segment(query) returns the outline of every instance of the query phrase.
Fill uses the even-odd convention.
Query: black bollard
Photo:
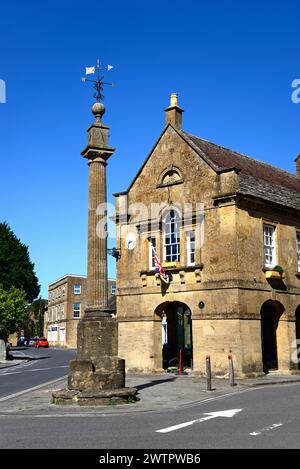
[[[212,387],[211,372],[211,364],[210,357],[208,354],[206,357],[206,371],[207,387],[207,391],[212,391]]]
[[[230,387],[231,386],[235,386],[234,375],[234,371],[232,355],[231,350],[228,355],[229,374]]]

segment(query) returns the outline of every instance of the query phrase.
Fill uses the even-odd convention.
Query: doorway
[[[193,355],[192,332],[192,320],[190,308],[186,304],[179,302],[167,302],[160,306],[155,314],[159,314],[161,318],[162,330],[162,354],[163,368],[167,369],[171,367],[178,367],[179,361],[180,349],[182,352],[182,359],[184,368],[193,368]]]
[[[282,304],[276,301],[268,300],[263,305],[261,309],[261,333],[262,351],[263,371],[267,373],[272,370],[278,370],[278,361],[277,338],[277,331],[279,320],[284,311],[284,308]]]
[[[296,342],[297,352],[298,370],[300,370],[300,359],[299,361],[300,353],[300,305],[299,305],[296,310],[296,319],[295,323],[296,331]]]

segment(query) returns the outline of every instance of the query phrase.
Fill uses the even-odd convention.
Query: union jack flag
[[[160,261],[158,257],[154,247],[152,243],[151,244],[153,254],[153,258],[155,267],[155,271],[160,274],[161,278],[167,283],[169,283],[169,277],[165,272],[161,262]]]

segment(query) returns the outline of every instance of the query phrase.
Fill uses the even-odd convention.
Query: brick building
[[[201,373],[205,371],[205,355],[211,355],[213,372],[227,373],[227,354],[232,350],[236,372],[242,376],[277,370],[288,373],[298,371],[298,365],[295,359],[295,338],[300,339],[300,158],[296,159],[297,171],[296,175],[194,136],[182,130],[182,111],[174,94],[166,111],[166,126],[127,191],[116,194],[117,247],[120,255],[117,265],[117,314],[119,329],[119,356],[125,358],[127,369],[143,371],[156,371],[177,362],[179,349],[183,350],[185,366]],[[155,251],[169,278],[155,272]]]
[[[45,337],[47,337],[51,346],[63,346],[73,348],[77,348],[77,328],[78,322],[83,316],[86,305],[86,284],[87,280],[86,276],[72,275],[68,274],[58,279],[50,284],[48,290],[48,309],[45,314],[44,331]],[[112,279],[108,279],[109,303],[112,309],[115,309],[115,296],[116,282]]]

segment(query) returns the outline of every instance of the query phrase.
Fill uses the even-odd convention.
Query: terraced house
[[[288,373],[297,372],[296,338],[300,339],[300,157],[296,161],[296,175],[202,139],[182,130],[182,110],[178,105],[177,94],[172,94],[170,105],[166,110],[166,126],[126,192],[116,194],[117,247],[119,252],[117,267],[117,315],[119,327],[119,356],[125,358],[128,369],[140,371],[156,371],[176,364],[181,349],[186,367],[200,373],[205,371],[205,358],[208,353],[211,357],[213,372],[221,374],[227,372],[228,352],[232,351],[236,372],[241,376],[257,374],[277,370]],[[159,261],[162,268],[158,273]]]
[[[79,320],[83,317],[87,301],[87,277],[80,275],[68,274],[51,283],[48,288],[48,308],[45,314],[44,329],[44,334],[47,338],[51,346],[61,346],[71,348],[77,348],[77,328]],[[115,291],[116,283],[114,279],[108,279],[109,306],[114,310],[115,308]]]

